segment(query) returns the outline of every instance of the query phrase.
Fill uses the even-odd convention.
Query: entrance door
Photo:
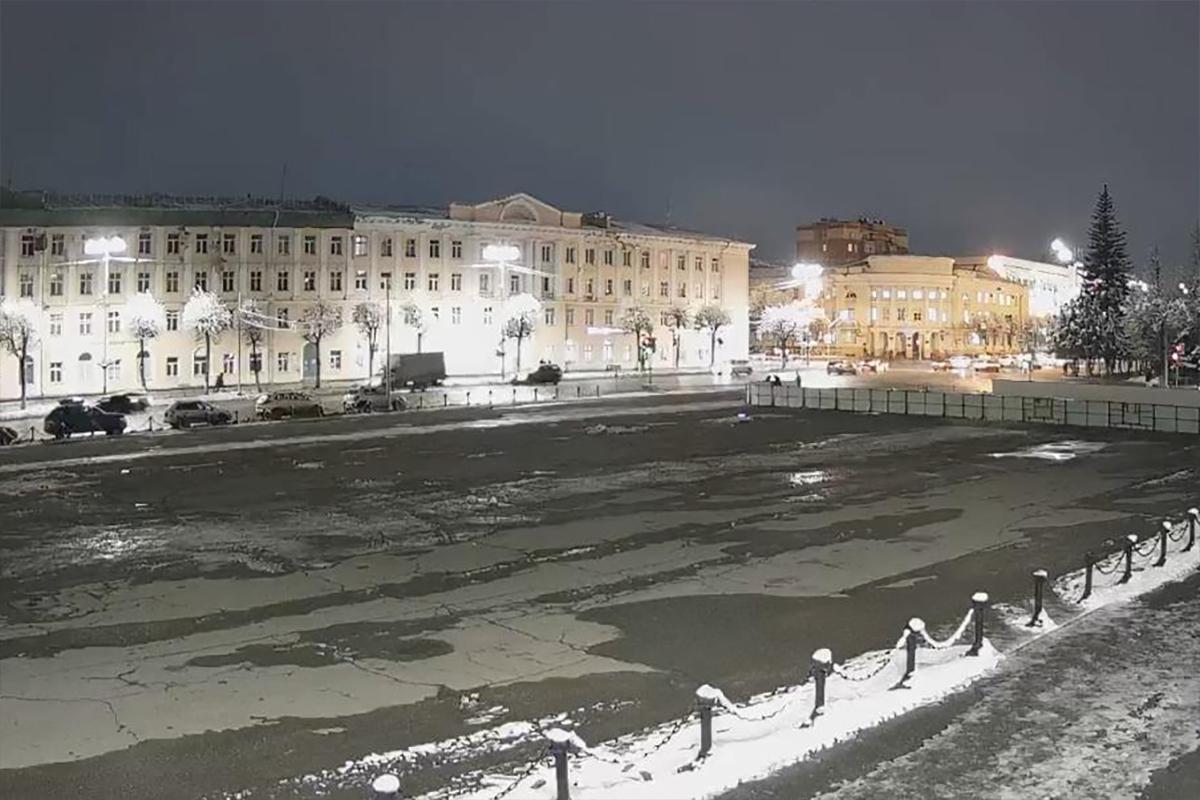
[[[310,342],[304,345],[302,353],[302,376],[303,380],[315,380],[317,369],[317,357],[316,348],[314,344]]]

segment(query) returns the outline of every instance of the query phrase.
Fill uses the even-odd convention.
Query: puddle
[[[1016,451],[990,454],[991,458],[1025,458],[1042,460],[1054,462],[1062,462],[1072,460],[1081,455],[1086,455],[1098,452],[1106,447],[1106,443],[1074,440],[1046,443]]]

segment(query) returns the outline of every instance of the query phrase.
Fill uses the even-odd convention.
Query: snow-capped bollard
[[[1095,555],[1090,551],[1085,554],[1085,583],[1083,592],[1080,599],[1081,601],[1087,599],[1092,594],[1093,572],[1095,564]]]
[[[901,681],[901,685],[915,672],[916,662],[916,654],[919,637],[925,626],[924,621],[915,617],[910,619],[906,626],[907,635],[905,639],[906,653],[906,669]]]
[[[982,647],[984,636],[984,612],[989,599],[988,593],[978,592],[972,596],[972,614],[974,625],[974,634],[971,648],[967,651],[966,656],[979,656]]]
[[[1187,545],[1183,549],[1183,551],[1190,551],[1195,544],[1198,530],[1200,527],[1200,508],[1193,507],[1188,510],[1189,520],[1189,537]]]
[[[832,653],[826,647],[815,651],[812,655],[812,663],[810,671],[815,683],[815,690],[814,705],[811,718],[815,718],[823,713],[826,696],[826,683],[827,677],[832,668]]]
[[[372,783],[372,796],[373,800],[400,800],[400,782],[398,777],[393,774],[381,774]]]
[[[1159,557],[1153,566],[1157,567],[1161,567],[1166,564],[1167,556],[1167,549],[1168,537],[1172,529],[1171,521],[1165,519],[1161,524],[1159,537],[1160,551]]]
[[[550,744],[550,750],[554,758],[556,782],[556,800],[570,800],[567,755],[575,750],[574,738],[572,734],[561,729],[555,728],[547,731],[545,735]]]
[[[1044,588],[1047,577],[1047,571],[1040,569],[1033,572],[1034,582],[1034,609],[1030,620],[1027,624],[1027,627],[1040,627],[1042,623],[1040,618],[1043,611],[1043,600]]]
[[[719,691],[710,685],[706,684],[698,688],[695,694],[701,722],[701,745],[696,759],[703,759],[712,751],[712,727],[713,711],[718,699]]]
[[[1123,539],[1123,549],[1125,568],[1122,576],[1117,583],[1121,584],[1126,583],[1132,578],[1132,565],[1133,551],[1134,547],[1137,543],[1137,539],[1136,535],[1130,534]]]

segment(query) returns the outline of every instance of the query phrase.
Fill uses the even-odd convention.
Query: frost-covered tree
[[[789,349],[798,342],[800,337],[805,334],[814,318],[814,310],[803,307],[798,303],[791,303],[786,305],[768,306],[764,308],[759,320],[758,333],[760,339],[780,349],[782,357],[782,368],[786,368]]]
[[[632,305],[623,310],[620,322],[622,330],[634,336],[639,370],[645,370],[646,350],[642,345],[643,338],[653,332],[653,322],[649,313],[642,306]]]
[[[352,314],[352,320],[359,332],[366,341],[368,350],[368,381],[373,377],[373,361],[378,348],[378,337],[380,329],[384,322],[384,312],[376,302],[365,301],[357,304],[354,308]]]
[[[229,328],[232,320],[232,314],[216,294],[196,287],[183,307],[183,323],[185,328],[194,332],[198,337],[203,338],[205,345],[205,358],[204,373],[205,391],[209,391],[209,384],[211,364],[211,341]]]
[[[241,334],[244,342],[250,349],[250,360],[249,365],[254,377],[257,391],[261,393],[262,347],[265,336],[265,329],[262,322],[264,316],[258,302],[252,298],[244,298],[239,309],[241,328]]]
[[[1125,316],[1127,357],[1140,367],[1150,367],[1150,371],[1159,371],[1165,380],[1169,372],[1171,347],[1186,336],[1189,326],[1189,310],[1184,295],[1175,287],[1169,286],[1163,277],[1163,271],[1156,247],[1151,253],[1148,268],[1150,282],[1137,281],[1128,301]]]
[[[502,326],[502,340],[514,339],[516,343],[516,356],[515,369],[518,374],[521,369],[521,358],[523,341],[531,336],[536,326],[541,307],[540,302],[530,294],[522,293],[510,297],[505,304],[504,309],[505,320]]]
[[[710,367],[714,366],[716,353],[718,334],[721,328],[731,324],[730,314],[721,307],[715,304],[708,304],[699,309],[695,314],[692,321],[694,328],[699,331],[707,332],[710,340]],[[768,309],[763,308],[763,314]]]
[[[129,331],[138,340],[139,348],[137,357],[140,382],[143,390],[147,390],[146,365],[147,354],[146,341],[156,339],[166,327],[166,314],[162,303],[148,292],[139,292],[130,299],[126,306]]]
[[[416,335],[417,353],[422,353],[423,338],[429,331],[431,323],[431,315],[429,311],[429,304],[425,295],[419,292],[413,292],[408,301],[400,307],[405,325],[413,329]]]
[[[1085,326],[1096,334],[1087,357],[1101,359],[1108,373],[1113,373],[1122,354],[1123,337],[1126,326],[1123,318],[1129,293],[1131,263],[1126,251],[1126,237],[1117,220],[1113,202],[1105,184],[1098,198],[1092,215],[1088,248],[1082,267],[1083,293],[1091,296],[1091,301],[1080,305],[1078,311],[1098,317],[1087,321]]]
[[[691,314],[686,307],[675,305],[666,312],[666,318],[669,329],[671,330],[675,370],[679,368],[681,349],[681,332],[688,328],[691,323]]]
[[[314,345],[316,360],[315,388],[321,388],[321,347],[323,339],[333,334],[342,326],[343,317],[342,308],[321,299],[304,309],[297,321],[297,326],[303,338],[308,342]]]
[[[35,346],[38,340],[38,321],[40,317],[39,308],[30,300],[16,300],[9,298],[0,303],[0,345],[17,359],[17,368],[20,390],[20,406],[23,410],[26,406],[27,386],[26,365],[30,349]]]

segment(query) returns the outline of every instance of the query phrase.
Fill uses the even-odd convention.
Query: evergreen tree
[[[1098,358],[1103,361],[1108,372],[1114,373],[1118,359],[1122,356],[1122,342],[1125,329],[1124,316],[1129,293],[1129,276],[1131,263],[1126,251],[1126,237],[1117,220],[1112,200],[1105,183],[1095,206],[1090,229],[1088,250],[1083,265],[1083,293],[1089,297],[1090,302],[1081,304],[1078,310],[1087,315],[1098,315],[1097,319],[1085,319],[1083,328],[1095,333],[1098,337],[1087,353],[1088,358]]]

